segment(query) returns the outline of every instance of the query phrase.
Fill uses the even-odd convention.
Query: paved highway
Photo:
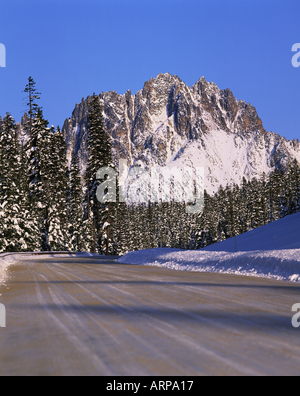
[[[293,304],[300,303],[300,286],[292,283],[238,276],[176,271],[152,267],[116,264],[112,258],[99,257],[85,258],[58,257],[46,258],[39,256],[29,260],[25,257],[9,268],[10,281],[0,287],[0,302],[6,306],[6,328],[0,328],[0,375],[73,375],[148,375],[300,375],[300,330],[291,325]]]

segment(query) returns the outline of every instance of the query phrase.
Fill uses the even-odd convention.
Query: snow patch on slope
[[[181,154],[171,161],[167,162],[167,167],[177,166],[180,167],[188,166],[195,167],[204,167],[205,171],[205,188],[209,194],[217,193],[220,184],[224,187],[228,184],[241,184],[244,175],[249,179],[261,176],[264,171],[267,175],[272,170],[267,161],[264,148],[260,151],[258,147],[252,149],[251,151],[250,147],[253,143],[253,139],[249,141],[233,134],[229,134],[225,131],[221,130],[216,130],[204,136],[199,141],[189,142],[183,149]]]

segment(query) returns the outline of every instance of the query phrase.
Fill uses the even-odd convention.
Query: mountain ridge
[[[139,164],[149,169],[154,165],[173,167],[200,166],[205,167],[205,189],[211,194],[217,191],[220,185],[235,183],[240,184],[244,176],[248,180],[254,177],[260,177],[265,171],[266,175],[275,168],[283,171],[295,157],[300,164],[300,145],[297,139],[288,141],[276,133],[265,130],[255,108],[249,103],[236,99],[229,88],[221,90],[213,82],[209,83],[203,76],[189,88],[178,76],[164,73],[145,82],[143,88],[133,95],[130,90],[121,95],[113,91],[99,93],[99,99],[102,103],[105,127],[112,139],[113,147],[113,160],[117,167],[119,158],[126,159],[130,165]],[[67,144],[69,161],[73,149],[78,154],[82,173],[85,168],[87,160],[87,99],[82,98],[81,103],[75,105],[71,118],[66,119],[62,129]]]

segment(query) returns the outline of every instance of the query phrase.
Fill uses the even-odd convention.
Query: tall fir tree
[[[19,225],[19,211],[20,195],[18,174],[18,170],[20,162],[20,153],[18,147],[17,133],[15,123],[10,113],[7,113],[1,124],[1,195],[2,235],[3,251],[19,251],[20,228]]]
[[[300,197],[300,179],[299,168],[296,158],[293,162],[288,165],[287,171],[284,177],[284,197],[285,195],[284,204],[284,214],[292,214],[297,212],[299,207]]]
[[[51,155],[49,157],[49,166],[48,166],[50,178],[48,178],[47,182],[49,186],[48,191],[48,231],[48,242],[50,250],[57,251],[62,251],[69,250],[71,247],[70,241],[68,237],[68,217],[67,202],[68,180],[68,171],[66,153],[66,144],[61,131],[58,126],[56,132],[52,126],[49,135],[49,147]]]
[[[282,199],[284,191],[283,190],[283,176],[279,171],[277,168],[272,172],[270,173],[269,178],[269,190],[270,214],[269,219],[270,222],[278,220],[281,217],[282,213]]]
[[[26,145],[26,149],[28,162],[28,175],[29,197],[29,202],[31,213],[33,217],[33,221],[36,223],[39,230],[39,237],[36,243],[36,247],[40,250],[49,250],[48,239],[48,195],[50,186],[49,181],[51,173],[50,162],[50,141],[49,136],[50,130],[48,127],[48,121],[44,119],[43,114],[41,109],[38,109],[32,124],[31,135]]]
[[[96,176],[98,169],[105,167],[113,167],[111,139],[105,130],[99,97],[94,94],[89,100],[88,127],[88,137],[87,141],[88,155],[88,161],[85,176],[85,183],[86,191],[85,206],[86,216],[91,227],[90,235],[93,240],[93,252],[100,253],[111,254],[112,250],[111,233],[112,213],[111,209],[112,203],[101,203],[97,200],[96,193],[98,185],[105,180],[97,180]],[[92,219],[88,218],[92,215]]]
[[[245,177],[243,177],[242,182],[242,184],[240,188],[240,203],[239,207],[240,221],[240,233],[244,233],[250,230],[251,222],[251,218],[249,211],[249,182],[246,181]]]
[[[40,99],[40,93],[38,92],[37,91],[35,87],[36,83],[31,76],[29,76],[27,85],[26,86],[23,92],[27,94],[26,101],[27,99],[28,114],[28,118],[25,127],[25,128],[30,137],[31,135],[33,125],[33,121],[38,111],[39,107],[36,102],[36,101]]]
[[[84,247],[85,240],[83,232],[83,207],[82,209],[83,201],[82,183],[81,180],[79,166],[79,160],[77,155],[73,152],[71,158],[71,162],[70,166],[68,186],[68,218],[69,230],[68,230],[70,242],[70,249],[73,251],[83,251],[85,246]]]
[[[0,204],[2,209],[0,217],[1,227],[1,236],[0,247],[1,251],[27,251],[31,249],[37,234],[37,230],[32,221],[28,205],[28,192],[26,180],[24,177],[24,171],[26,167],[25,157],[19,139],[15,122],[11,115],[7,113],[0,127],[0,155],[1,167],[0,190]]]

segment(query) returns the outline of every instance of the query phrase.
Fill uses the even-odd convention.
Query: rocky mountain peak
[[[297,157],[300,161],[299,145],[282,140],[279,135],[266,132],[255,108],[250,104],[236,99],[230,89],[219,89],[216,84],[207,81],[203,76],[189,88],[178,76],[164,73],[145,82],[143,88],[134,95],[128,90],[125,94],[121,95],[113,91],[100,93],[99,98],[102,104],[105,126],[113,141],[113,157],[117,167],[119,158],[126,159],[132,166],[137,160],[147,168],[155,164],[162,166],[170,166],[188,164],[192,166],[204,166],[206,174],[206,187],[208,192],[216,191],[220,184],[239,183],[243,177],[250,178],[268,172],[276,167],[283,169],[291,158]],[[71,117],[64,122],[63,132],[67,142],[69,157],[73,148],[79,156],[82,170],[84,170],[88,154],[86,146],[87,130],[87,98],[76,105]]]

